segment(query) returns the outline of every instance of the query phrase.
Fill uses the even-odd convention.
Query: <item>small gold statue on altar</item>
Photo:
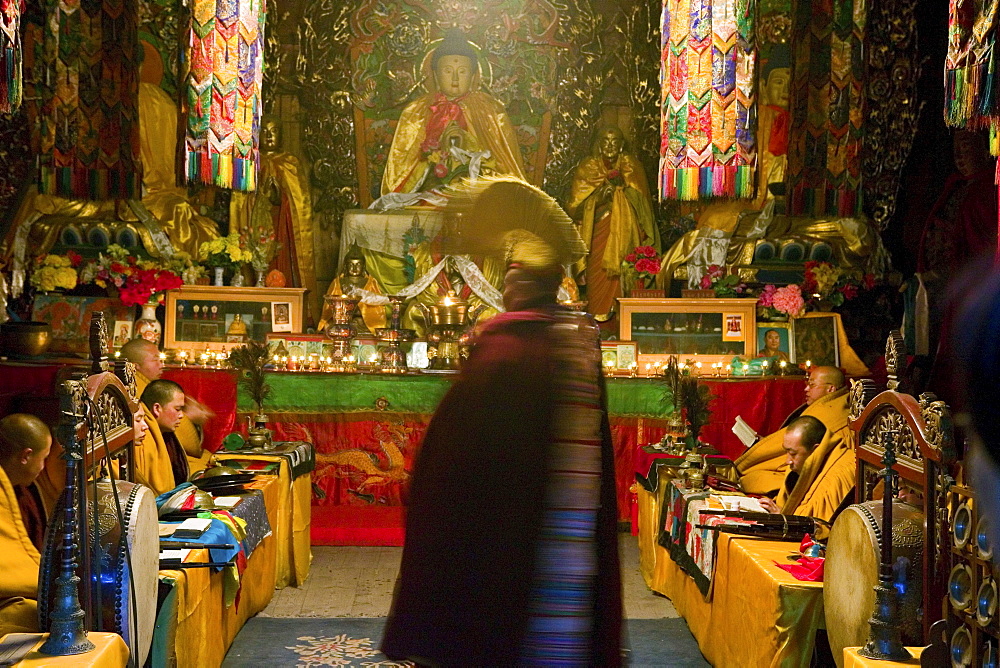
[[[479,89],[482,72],[476,51],[459,30],[449,31],[429,58],[430,71],[427,76],[429,92],[406,107],[400,116],[388,156],[382,182],[382,194],[423,192],[448,183],[454,178],[478,173],[523,176],[522,160],[515,131],[501,102]]]
[[[383,291],[375,278],[367,272],[365,257],[355,242],[351,247],[344,260],[342,273],[331,284],[325,295],[331,296],[348,295],[355,287],[373,295],[382,295]],[[386,311],[383,305],[368,304],[361,300],[355,315],[356,320],[360,314],[360,319],[367,330],[373,333],[377,329],[386,327]],[[329,306],[325,306],[322,318],[317,326],[317,331],[324,332],[331,317]],[[363,300],[364,295],[355,295]]]

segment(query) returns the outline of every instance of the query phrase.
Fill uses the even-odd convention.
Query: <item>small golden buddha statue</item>
[[[351,247],[344,259],[342,273],[331,283],[326,295],[348,295],[354,287],[361,289],[377,295],[382,295],[383,291],[375,278],[367,272],[365,257],[355,242]],[[385,306],[379,305],[372,305],[361,302],[355,314],[356,319],[359,313],[364,328],[371,332],[386,326],[386,313]],[[317,326],[317,331],[321,332],[325,330],[332,315],[329,308],[324,306],[323,315]]]
[[[237,313],[226,332],[227,340],[231,337],[245,340],[247,336],[248,332],[246,323],[242,320],[242,314]]]

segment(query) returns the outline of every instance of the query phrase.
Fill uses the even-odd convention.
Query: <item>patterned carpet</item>
[[[411,665],[390,661],[377,650],[385,619],[381,618],[267,618],[258,617],[250,620],[238,635],[223,664],[223,668],[245,668],[299,666],[330,666],[384,668]],[[683,668],[708,666],[683,620],[678,618],[627,620],[628,663],[634,667],[672,667]]]

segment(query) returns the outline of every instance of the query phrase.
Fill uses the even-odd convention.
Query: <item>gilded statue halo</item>
[[[470,84],[470,90],[475,90],[477,85],[490,89],[492,82],[492,65],[484,55],[484,50],[474,42],[467,39],[468,44],[475,51],[479,66],[476,74]],[[432,92],[436,92],[436,87],[434,83],[434,73],[431,67],[431,62],[435,49],[445,40],[443,36],[430,42],[421,61],[419,71],[422,75],[420,79],[426,89]]]

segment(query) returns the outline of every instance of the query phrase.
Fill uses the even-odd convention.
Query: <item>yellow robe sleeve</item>
[[[423,96],[405,108],[399,118],[387,158],[382,183],[381,194],[396,192],[413,192],[423,181],[429,168],[421,153],[421,145],[428,120],[431,96]]]
[[[14,489],[4,471],[0,468],[0,552],[3,564],[3,574],[0,578],[0,635],[11,632],[37,632],[37,621],[33,616],[36,610],[37,584],[40,565],[40,555],[32,543],[24,526]]]

